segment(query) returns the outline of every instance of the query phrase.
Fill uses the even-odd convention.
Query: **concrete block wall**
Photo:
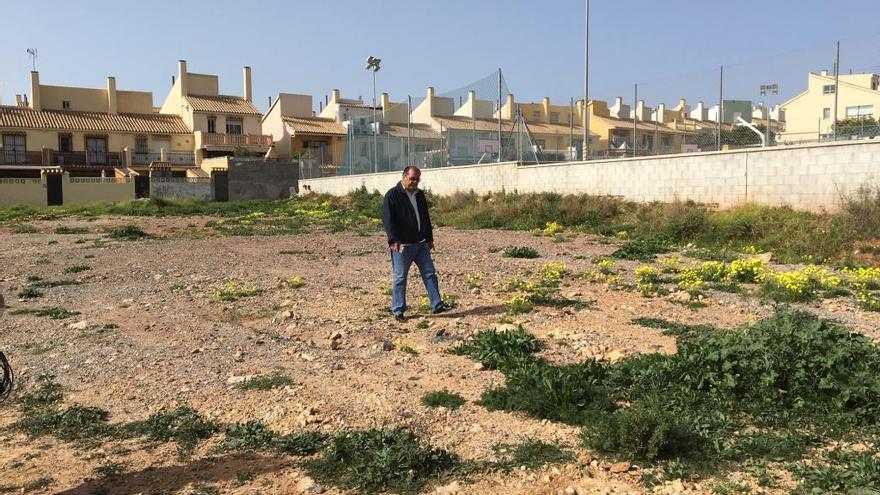
[[[43,207],[47,206],[47,194],[46,187],[42,179],[36,178],[0,178],[0,207],[24,206]]]
[[[63,204],[84,204],[102,201],[111,202],[117,202],[135,199],[135,187],[134,180],[130,178],[70,177],[65,173],[62,181],[63,195]]]
[[[788,205],[798,209],[815,211],[836,209],[842,196],[865,184],[880,185],[880,139],[742,150],[541,165],[517,166],[514,162],[423,170],[422,186],[440,195],[471,190],[480,193],[503,190],[525,192],[549,192],[620,196],[637,202],[689,200],[726,207],[748,202],[772,205]],[[401,178],[399,172],[300,180],[301,184],[316,192],[340,195],[362,186],[384,192]]]
[[[212,181],[208,179],[174,178],[167,178],[151,177],[150,184],[150,197],[153,198],[173,200],[197,200],[210,201],[214,199],[214,189]]]

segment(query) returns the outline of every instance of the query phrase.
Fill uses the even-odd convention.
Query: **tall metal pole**
[[[412,160],[412,150],[411,141],[412,137],[411,118],[412,106],[411,97],[409,94],[407,98],[408,104],[408,124],[407,153],[407,166],[413,165]]]
[[[834,108],[833,131],[834,141],[838,140],[837,139],[838,111],[839,76],[840,50],[840,42],[838,41],[836,45],[835,77],[835,85]]]
[[[589,81],[589,16],[590,4],[589,0],[585,0],[585,22],[584,45],[584,95],[583,118],[584,135],[583,140],[583,160],[589,160],[589,116],[588,107],[589,101],[588,97]]]
[[[633,152],[633,157],[637,156],[637,120],[638,98],[638,84],[634,84],[634,97],[632,113],[633,115],[633,138],[632,142]]]
[[[723,65],[720,68],[719,98],[719,102],[718,113],[716,121],[716,151],[721,151],[721,123],[724,116],[723,93],[724,70]]]
[[[378,129],[376,111],[377,98],[376,97],[376,71],[373,71],[373,118],[374,116],[373,125],[373,144],[374,166],[374,173],[378,172],[377,151],[377,137]]]
[[[502,158],[502,78],[501,67],[498,70],[498,144],[498,155],[497,162],[501,162]]]
[[[570,98],[569,116],[568,120],[569,124],[569,141],[567,147],[566,147],[570,154],[569,155],[569,161],[573,161],[575,158],[573,153],[570,153],[573,145],[573,117],[574,119],[573,110],[573,97]]]

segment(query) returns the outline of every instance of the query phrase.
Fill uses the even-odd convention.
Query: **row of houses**
[[[14,106],[0,106],[0,177],[36,177],[47,167],[59,168],[73,176],[128,176],[147,173],[157,165],[179,177],[206,177],[216,162],[210,159],[234,154],[287,158],[308,156],[325,176],[347,167],[348,172],[369,171],[381,161],[383,171],[410,163],[444,165],[496,160],[504,148],[517,140],[516,150],[530,149],[549,160],[570,160],[582,157],[583,115],[588,112],[591,154],[616,156],[714,150],[716,130],[732,130],[739,120],[769,122],[772,131],[795,137],[824,133],[833,119],[829,114],[828,73],[810,74],[808,89],[782,106],[770,109],[754,107],[750,101],[726,100],[723,106],[707,107],[701,102],[692,107],[681,99],[675,107],[647,107],[642,100],[633,108],[618,98],[611,104],[599,100],[552,103],[548,97],[539,102],[519,102],[509,93],[500,106],[470,90],[466,100],[437,95],[431,86],[415,105],[408,101],[392,102],[385,93],[374,108],[359,99],[345,98],[335,89],[315,107],[312,95],[279,93],[264,114],[253,103],[251,68],[243,67],[241,96],[219,94],[219,76],[189,72],[186,61],[181,60],[170,91],[160,106],[155,106],[151,92],[118,89],[115,77],[107,77],[105,88],[82,88],[41,84],[38,71],[31,72],[30,94],[17,96]],[[838,96],[840,117],[872,115],[875,99],[880,99],[876,75],[841,76]],[[821,108],[818,122],[813,118],[817,108]]]

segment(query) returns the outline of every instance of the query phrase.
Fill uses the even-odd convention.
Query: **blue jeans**
[[[392,313],[396,315],[403,314],[406,308],[406,294],[407,280],[409,269],[413,262],[417,265],[424,283],[432,309],[439,308],[442,302],[440,294],[438,280],[428,244],[424,242],[413,244],[401,245],[401,252],[391,251],[391,259],[393,271],[392,296]]]

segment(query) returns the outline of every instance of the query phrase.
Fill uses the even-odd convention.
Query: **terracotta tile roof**
[[[84,131],[175,134],[190,134],[191,132],[179,116],[163,114],[136,114],[122,113],[114,115],[106,113],[51,110],[36,111],[29,108],[9,106],[0,106],[0,128],[43,129],[49,129],[71,131]]]
[[[440,134],[430,126],[426,124],[412,124],[412,137],[415,139],[440,139]],[[398,124],[382,125],[383,132],[391,136],[405,138],[409,137],[409,131],[406,125]]]
[[[198,95],[187,95],[185,98],[195,112],[204,112],[252,115],[263,115],[253,103],[240,97],[221,95],[216,96]]]
[[[526,126],[531,134],[544,134],[569,135],[570,129],[568,124],[554,123],[526,122]],[[582,127],[578,125],[574,125],[571,129],[571,133],[576,136],[583,133]]]
[[[287,126],[290,132],[295,135],[339,135],[343,136],[347,135],[347,129],[341,124],[336,122],[335,119],[315,117],[308,118],[298,117],[282,117],[282,119]]]

